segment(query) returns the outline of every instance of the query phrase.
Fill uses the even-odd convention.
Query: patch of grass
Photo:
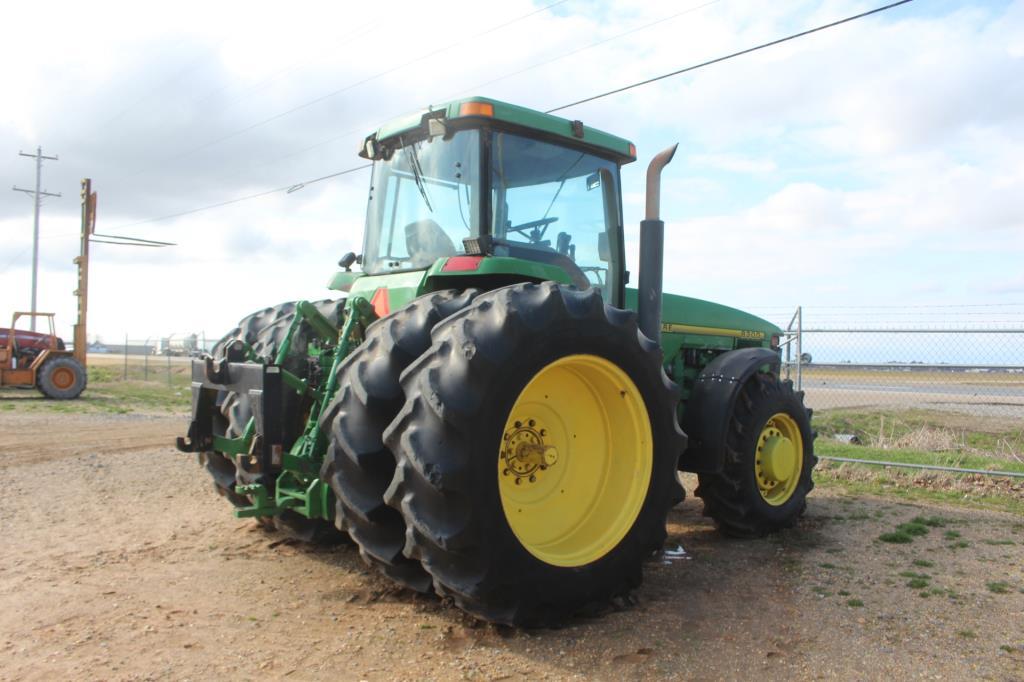
[[[918,537],[926,535],[930,532],[930,528],[926,525],[914,522],[907,522],[909,523],[904,523],[897,526],[897,532],[901,532]]]
[[[944,533],[944,539],[949,540],[957,539],[961,537],[961,532],[951,530]]]
[[[10,410],[64,414],[75,413],[97,413],[122,414],[141,411],[148,412],[187,413],[190,408],[191,396],[187,377],[172,376],[172,384],[168,385],[165,374],[160,381],[119,380],[120,374],[113,372],[110,366],[90,367],[87,388],[77,400],[61,401],[48,400],[32,391],[0,389],[0,404],[5,411]]]
[[[853,598],[846,601],[847,606],[851,607],[855,607],[855,608],[864,606],[864,602],[859,599]]]
[[[928,517],[918,516],[911,520],[911,523],[923,525],[929,527],[944,527],[951,521],[943,517],[935,516]]]
[[[972,630],[959,630],[956,634],[963,638],[969,639],[973,639],[977,637],[976,633]]]
[[[1016,543],[1012,540],[1007,539],[995,540],[987,539],[982,541],[989,545],[1015,545]]]
[[[846,590],[840,590],[836,593],[840,596],[848,596],[852,593]]]
[[[840,409],[815,412],[814,424],[824,443],[837,433],[853,433],[868,447],[886,447],[889,453],[895,447],[910,445],[935,449],[947,449],[986,453],[1021,452],[1024,448],[1024,434],[1007,420],[983,420],[953,416],[946,412],[916,409],[902,410],[895,414],[890,408],[884,411],[869,410]],[[993,375],[980,380],[997,384],[1008,381],[1019,381],[1010,375]],[[886,375],[873,371],[869,376],[873,382],[886,381]],[[841,376],[854,380],[848,371]],[[940,380],[947,382],[954,378],[945,376]],[[978,381],[978,376],[971,376],[970,381]],[[811,370],[821,377],[821,370]]]
[[[912,589],[920,589],[928,587],[931,584],[927,578],[913,578],[907,582],[906,586]]]
[[[815,475],[816,484],[824,488],[835,489],[844,494],[860,496],[867,495],[881,496],[915,502],[981,509],[1003,511],[1024,516],[1024,501],[1017,496],[997,491],[993,492],[981,492],[965,495],[962,491],[927,488],[913,484],[913,478],[909,475],[902,477],[905,484],[898,487],[886,486],[881,485],[878,479],[862,480],[853,480],[841,474],[837,467],[817,469]],[[884,512],[877,511],[872,515],[878,519],[884,517]]]
[[[838,567],[838,566],[834,564],[826,562],[818,564],[821,568],[830,570],[839,568]]]
[[[969,542],[962,540],[958,541],[948,545],[949,549],[953,549],[953,550],[966,548],[970,546]]]
[[[1002,651],[1009,653],[1012,653],[1016,651],[1016,647],[1006,644],[1004,644],[999,647]]]
[[[821,586],[812,586],[812,591],[816,594],[820,596],[825,597],[831,596],[831,592],[830,592],[825,588]]]
[[[1010,586],[1008,583],[997,581],[993,581],[986,584],[989,591],[996,594],[1005,594],[1010,592]]]
[[[903,571],[898,574],[902,577],[913,578],[929,579],[932,577],[927,574],[919,573],[912,571]]]
[[[916,559],[912,562],[914,566],[928,568],[934,567],[934,562],[929,560],[921,559]]]
[[[883,533],[877,537],[878,539],[884,542],[895,544],[907,544],[913,542],[913,537],[907,533],[896,531],[898,532],[891,532]]]
[[[1024,465],[1019,462],[991,456],[986,454],[967,454],[963,452],[937,452],[915,449],[887,449],[858,445],[850,445],[819,439],[815,444],[816,454],[827,456],[837,456],[855,459],[883,461],[908,464],[918,464],[949,467],[1001,471],[1024,472]],[[866,464],[857,466],[869,467],[876,471],[887,471],[885,465]]]

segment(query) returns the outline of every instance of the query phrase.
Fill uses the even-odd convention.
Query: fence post
[[[128,376],[128,336],[126,333],[124,344],[124,352],[123,375],[123,380],[127,380]]]
[[[168,350],[167,357],[167,377],[168,387],[172,387],[171,374],[171,354]]]
[[[797,391],[802,390],[802,307],[798,305],[797,312]]]

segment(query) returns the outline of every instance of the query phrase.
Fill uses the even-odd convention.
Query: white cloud
[[[690,163],[696,166],[746,174],[771,173],[777,169],[776,163],[770,159],[757,158],[734,154],[716,153],[718,154],[694,154],[689,157]]]

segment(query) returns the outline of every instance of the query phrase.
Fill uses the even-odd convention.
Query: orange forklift
[[[44,395],[53,399],[73,399],[78,397],[86,387],[87,380],[86,361],[86,328],[88,265],[90,235],[95,231],[96,194],[91,191],[91,181],[87,179],[82,181],[82,227],[80,255],[73,260],[78,268],[78,288],[74,293],[78,300],[78,319],[74,327],[74,342],[72,351],[67,350],[64,341],[55,334],[54,313],[15,312],[9,329],[0,327],[0,386],[35,387]],[[49,325],[49,334],[16,329],[19,318],[47,318]]]
[[[76,342],[73,351],[66,350],[64,342],[54,332],[54,313],[39,313],[15,312],[9,329],[0,328],[0,386],[36,387],[44,396],[55,399],[76,399],[85,388],[87,379],[85,364],[86,349],[84,344],[80,345]],[[45,318],[49,324],[49,334],[29,331],[16,328],[19,318]]]

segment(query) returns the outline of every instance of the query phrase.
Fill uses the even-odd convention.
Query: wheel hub
[[[52,382],[58,389],[65,390],[71,387],[74,383],[75,379],[75,375],[70,369],[62,368],[58,368],[53,373],[51,377]]]
[[[770,434],[763,446],[761,454],[763,471],[767,477],[774,481],[783,482],[788,480],[792,474],[796,457],[792,441],[784,436],[776,429],[771,429]]]
[[[546,429],[541,427],[536,419],[531,418],[525,422],[516,421],[512,429],[505,432],[503,438],[502,458],[504,462],[503,476],[513,476],[516,484],[536,482],[538,475],[558,462],[558,451],[553,445],[545,443]]]

